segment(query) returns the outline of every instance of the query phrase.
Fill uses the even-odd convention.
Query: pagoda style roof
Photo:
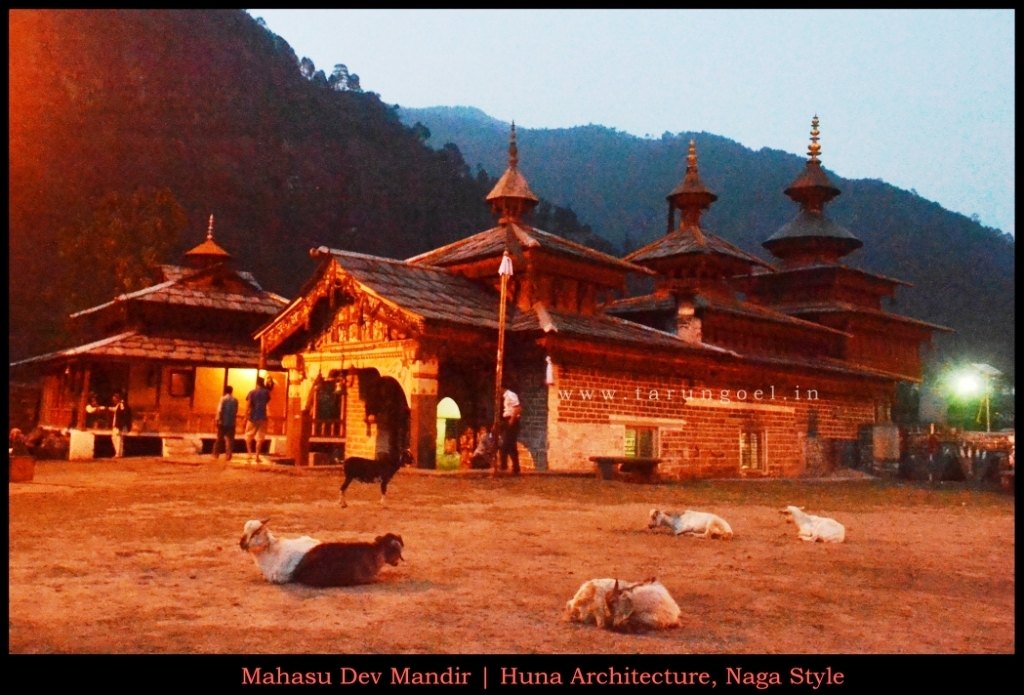
[[[110,301],[70,314],[72,319],[102,311],[115,305],[130,302],[144,302],[270,315],[274,315],[289,302],[284,297],[261,289],[248,273],[234,273],[242,282],[251,286],[253,293],[243,293],[210,285],[192,286],[188,282],[217,270],[219,266],[196,269],[181,268],[176,266],[161,266],[170,278],[158,284],[132,292],[121,294]]]
[[[231,259],[231,255],[214,241],[213,228],[214,230],[214,217],[212,213],[209,218],[208,228],[206,237],[204,241],[184,254],[191,263],[203,264],[207,264]]]
[[[827,303],[808,302],[780,305],[775,308],[793,316],[808,315],[841,314],[856,315],[879,319],[890,322],[895,322],[924,329],[951,333],[956,332],[951,328],[873,308],[856,305],[846,302],[831,302]]]
[[[834,186],[822,168],[819,159],[821,154],[819,120],[816,114],[812,119],[811,140],[808,150],[808,160],[803,171],[791,185],[784,190],[785,194],[800,205],[801,209],[797,216],[764,241],[761,245],[778,258],[805,262],[813,258],[834,260],[848,254],[862,246],[863,242],[846,229],[828,219],[824,213],[824,208],[829,201],[840,194],[840,190]]]
[[[796,216],[763,242],[764,247],[769,248],[777,242],[786,239],[823,238],[843,240],[845,245],[853,250],[862,246],[862,242],[847,229],[834,222],[821,213],[802,209]]]
[[[700,254],[729,256],[759,267],[775,270],[771,264],[743,250],[718,236],[706,231],[681,227],[630,253],[623,260],[635,263],[640,263],[683,256]]]
[[[859,268],[840,263],[815,263],[797,267],[778,269],[774,275],[779,277],[803,274],[812,274],[821,272],[830,273],[837,273],[857,276],[880,281],[887,284],[912,287],[913,283],[889,276],[864,270]],[[737,279],[745,281],[752,278],[758,279],[769,278],[773,274],[766,273],[762,274],[754,274]]]
[[[673,334],[610,315],[588,315],[568,314],[549,310],[538,302],[528,311],[519,311],[510,320],[508,330],[515,332],[541,331],[546,334],[555,333],[562,335],[606,342],[634,344],[651,348],[679,350],[720,352],[720,348],[708,345],[697,345],[683,341]]]
[[[407,262],[414,265],[435,266],[446,266],[493,257],[499,260],[508,246],[510,232],[513,240],[524,250],[542,249],[551,253],[628,272],[652,275],[651,269],[615,257],[525,224],[509,223],[486,230],[431,251],[409,258]]]
[[[423,319],[497,328],[498,306],[498,295],[479,284],[443,269],[400,260],[321,247],[319,254],[327,253],[336,260],[342,272],[360,285],[361,289],[407,313]]]
[[[676,299],[670,293],[653,293],[645,295],[619,299],[604,305],[603,310],[610,314],[625,314],[647,312],[674,311],[676,307]]]
[[[694,296],[694,308],[705,308],[724,313],[806,329],[849,337],[848,333],[814,322],[798,318],[782,312],[749,302],[717,296],[699,295]]]
[[[510,132],[508,167],[486,198],[487,202],[502,222],[518,221],[523,214],[534,207],[539,203],[539,198],[532,192],[525,178],[518,170],[518,151],[516,140],[515,124],[512,122]]]
[[[10,368],[66,361],[70,359],[84,357],[117,360],[127,359],[185,363],[199,365],[235,367],[246,365],[258,365],[260,355],[257,344],[248,345],[212,340],[206,337],[171,336],[149,335],[135,331],[128,331],[89,343],[11,363]],[[280,367],[279,362],[269,360],[268,367]]]
[[[791,328],[799,328],[849,337],[848,333],[814,322],[795,317],[770,308],[749,302],[723,296],[697,293],[693,295],[694,308],[702,309],[785,325]],[[607,314],[622,315],[651,312],[675,313],[677,305],[676,299],[670,295],[659,293],[618,300],[605,306]]]

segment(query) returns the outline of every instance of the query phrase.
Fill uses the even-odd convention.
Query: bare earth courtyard
[[[14,654],[1007,654],[1015,653],[1014,497],[955,485],[914,485],[868,479],[833,481],[730,481],[642,484],[553,475],[499,478],[437,474],[403,469],[390,484],[387,508],[380,508],[377,487],[357,483],[348,491],[349,508],[339,507],[337,473],[298,473],[286,467],[140,458],[89,462],[38,461],[33,482],[9,484],[9,653]],[[389,531],[403,536],[405,563],[383,567],[377,584],[332,590],[268,584],[238,542],[244,521],[268,516],[277,536],[311,535],[322,540],[367,540]],[[561,610],[584,580],[606,576],[637,580],[657,575],[683,609],[683,627],[658,633],[620,634],[562,621]],[[728,519],[737,535],[730,542],[694,539],[645,528],[650,508],[710,510]],[[788,503],[839,519],[847,528],[847,542],[839,545],[803,543],[777,510]]]

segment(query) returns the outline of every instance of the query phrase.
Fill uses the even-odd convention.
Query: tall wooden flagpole
[[[512,261],[509,252],[505,250],[499,269],[500,281],[500,293],[498,341],[496,364],[494,425],[493,432],[496,437],[502,413],[504,343],[505,337],[506,309],[506,302],[508,278],[513,275]],[[494,466],[496,472],[498,464],[498,457],[495,458]]]

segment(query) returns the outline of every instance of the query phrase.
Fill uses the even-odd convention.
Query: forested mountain
[[[215,216],[215,239],[269,289],[292,297],[314,268],[307,251],[319,244],[402,259],[494,225],[484,198],[495,180],[470,171],[455,146],[430,149],[417,132],[401,124],[394,110],[339,64],[326,75],[244,11],[148,10],[21,11],[10,12],[10,344],[12,360],[68,344],[64,318],[71,312],[111,299],[114,292],[149,284],[138,270],[149,262],[181,262],[181,253],[203,241],[210,213]],[[545,203],[545,211],[563,225],[553,230],[586,239],[587,232],[572,215]]]
[[[688,141],[696,140],[702,180],[719,198],[701,220],[709,230],[767,260],[773,260],[760,244],[794,216],[799,208],[782,192],[802,170],[806,158],[767,148],[754,151],[724,137],[704,132],[665,133],[660,139],[642,138],[601,126],[589,125],[566,129],[527,129],[516,125],[521,167],[536,194],[569,209],[625,254],[666,232],[666,195],[683,179]],[[898,289],[893,311],[957,329],[955,336],[938,335],[931,365],[954,359],[989,362],[1012,375],[1014,358],[1014,238],[880,180],[846,179],[828,169],[828,130],[822,129],[822,161],[833,182],[843,192],[826,208],[831,218],[863,240],[864,247],[843,260],[850,265],[911,282],[914,287]],[[424,109],[400,108],[400,116],[408,125],[419,123],[431,133],[426,142],[435,147],[454,142],[470,165],[499,174],[509,125],[470,107],[437,107]],[[805,132],[807,124],[796,123],[795,132]]]
[[[313,269],[307,249],[322,244],[402,259],[494,225],[484,197],[507,163],[508,126],[472,109],[409,111],[390,105],[341,65],[320,70],[242,10],[17,10],[9,12],[10,142],[10,347],[12,360],[67,344],[66,315],[148,282],[139,269],[153,262],[179,263],[182,252],[203,241],[209,214],[215,215],[215,238],[269,289],[293,297]],[[665,196],[682,178],[687,141],[696,136],[703,179],[720,197],[705,218],[708,229],[762,256],[760,243],[795,214],[796,207],[781,192],[803,167],[802,158],[775,151],[755,152],[715,135],[680,133],[649,141],[595,125],[565,130],[518,130],[521,168],[543,202],[533,220],[537,226],[619,254],[665,232]],[[832,174],[843,193],[829,208],[834,218],[864,240],[865,248],[850,258],[850,263],[916,283],[900,291],[898,311],[956,328],[960,332],[942,345],[1009,371],[1013,361],[1013,241],[1006,236],[879,181],[848,181]],[[344,37],[338,37],[338,61],[345,60]],[[828,163],[827,129],[823,160]]]

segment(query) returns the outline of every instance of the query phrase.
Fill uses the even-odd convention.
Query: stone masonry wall
[[[823,460],[820,454],[838,450],[831,442],[837,440],[856,441],[859,426],[873,421],[875,410],[871,395],[849,393],[841,383],[821,381],[812,390],[813,377],[804,377],[804,387],[792,375],[787,378],[751,368],[718,374],[714,386],[694,380],[676,381],[659,376],[562,366],[548,394],[549,416],[548,466],[553,470],[591,469],[590,455],[622,455],[627,425],[656,428],[656,455],[662,459],[659,469],[661,476],[676,478],[736,477],[749,474],[792,478],[806,473],[807,451],[815,451],[814,469],[826,468],[836,463]],[[745,471],[740,467],[741,432],[759,432],[767,458],[765,469]]]

